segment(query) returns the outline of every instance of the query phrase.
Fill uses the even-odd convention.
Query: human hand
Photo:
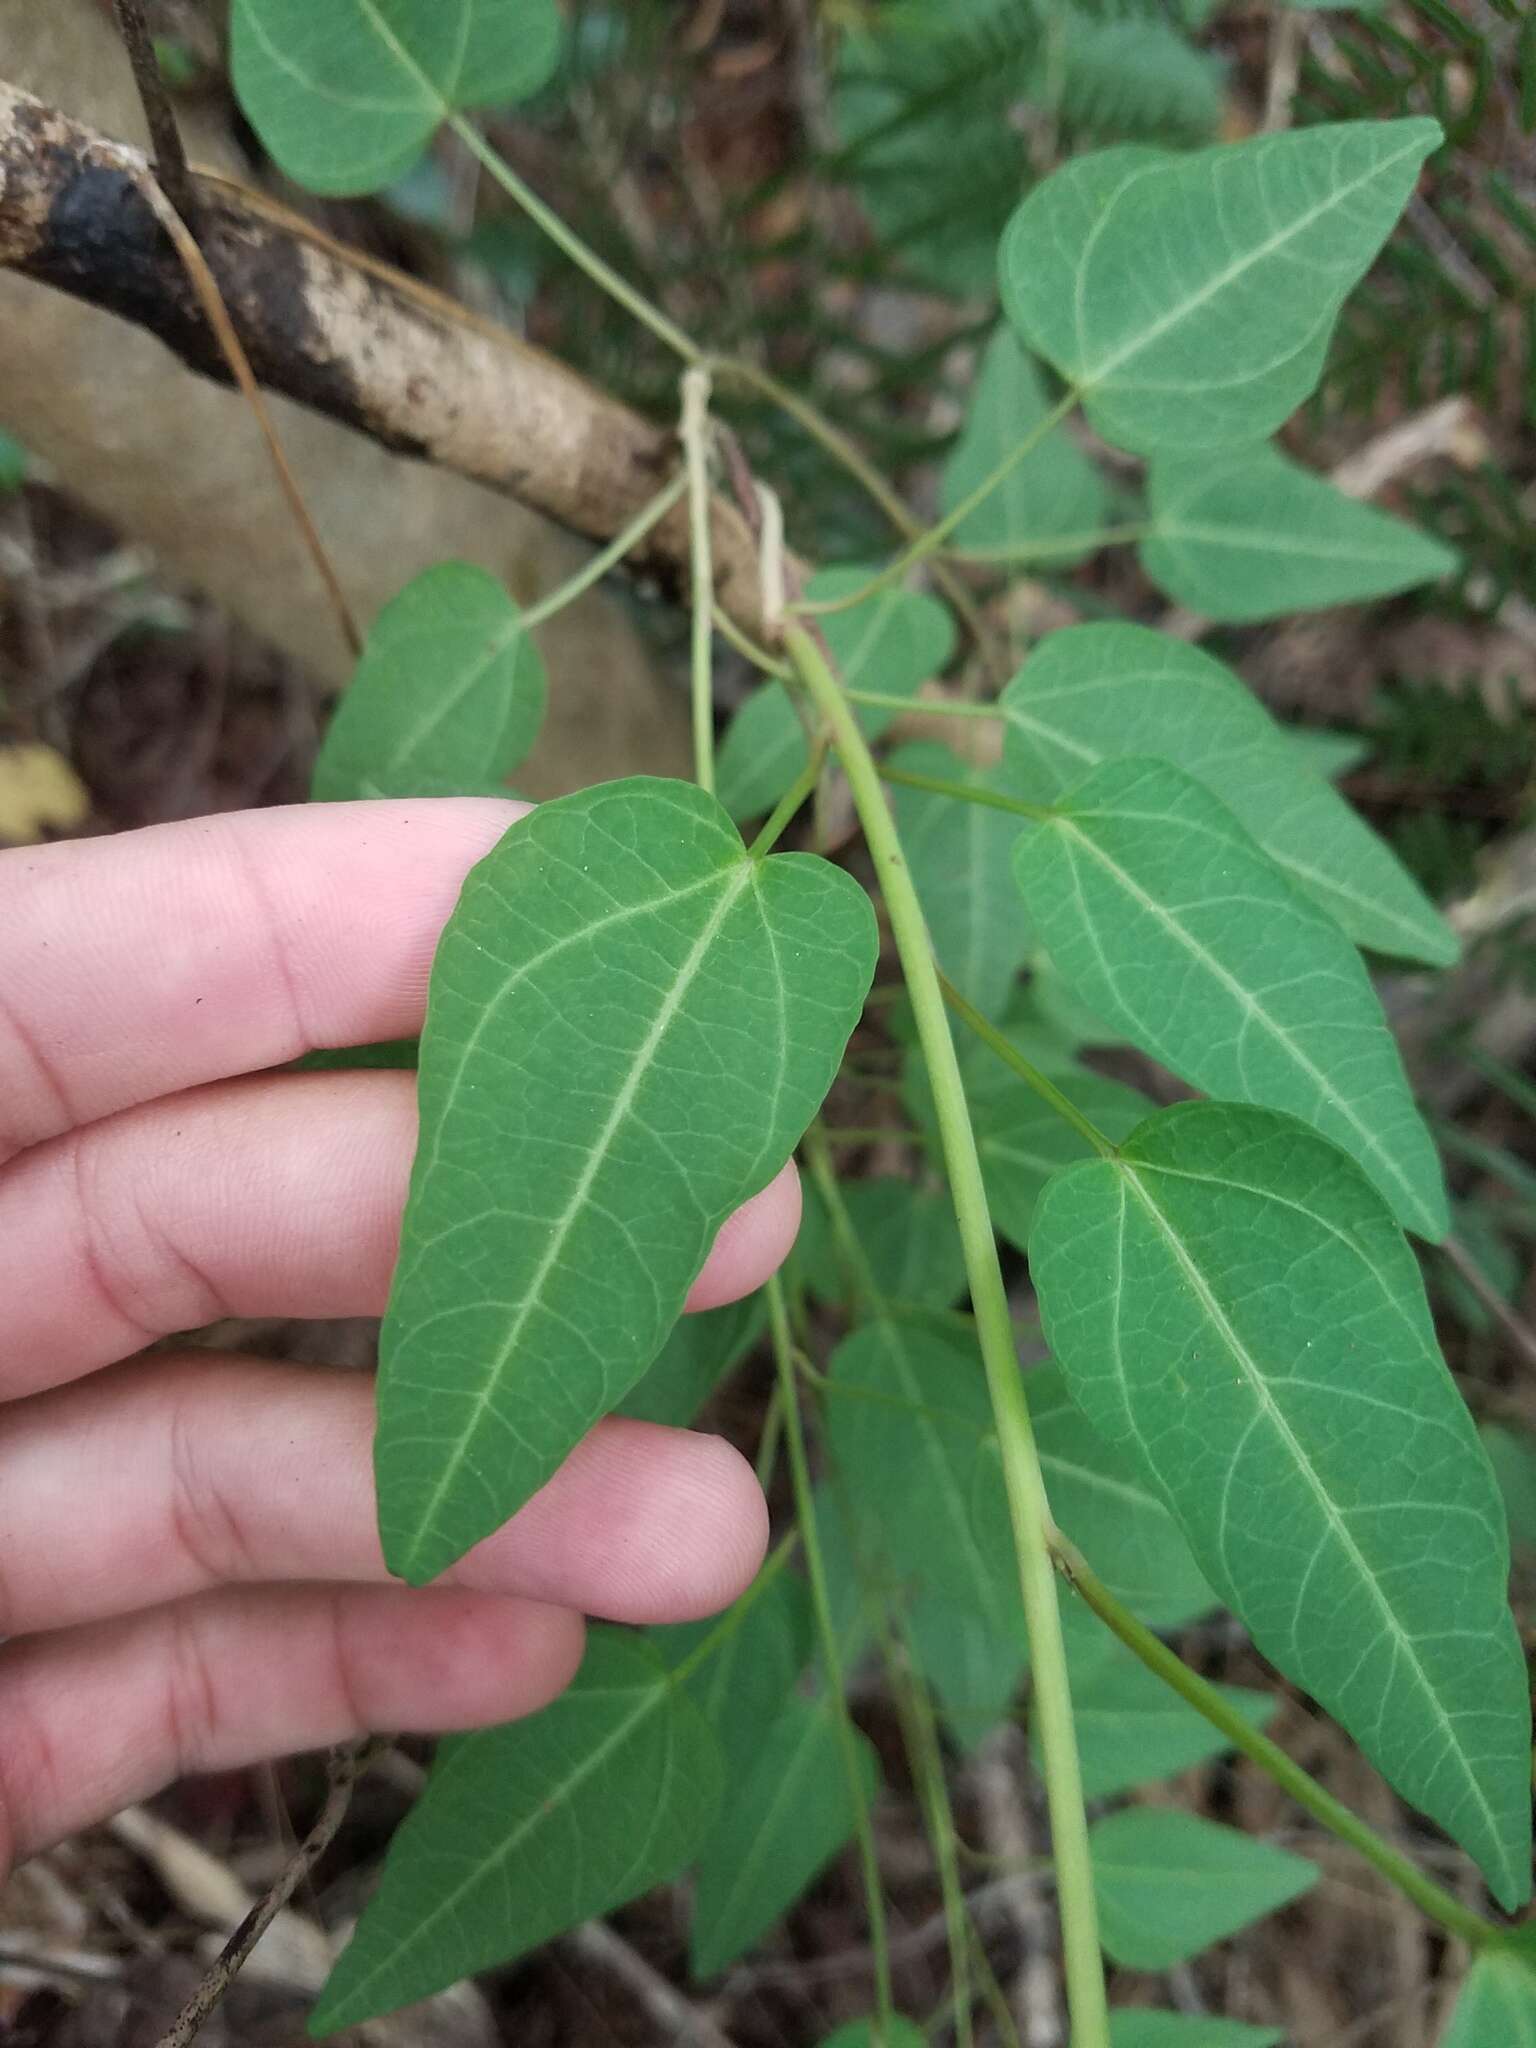
[[[625,1622],[683,1621],[725,1606],[754,1575],[766,1538],[765,1508],[748,1464],[720,1440],[615,1417],[598,1425],[533,1501],[428,1590],[389,1581],[378,1547],[371,1462],[372,1388],[365,1377],[190,1350],[133,1358],[149,1343],[227,1316],[341,1317],[383,1310],[415,1136],[414,1075],[387,1071],[272,1073],[307,1050],[407,1037],[420,1029],[432,952],[464,876],[519,812],[502,801],[443,800],[306,807],[236,815],[0,855],[0,1660],[0,1868],[182,1775],[337,1742],[373,1729],[436,1731],[504,1721],[545,1705],[576,1672],[587,1613]],[[703,1309],[752,1290],[780,1263],[799,1224],[799,1189],[790,1166],[723,1229],[688,1303]]]

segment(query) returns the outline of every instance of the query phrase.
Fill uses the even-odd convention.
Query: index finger
[[[0,855],[0,1160],[79,1125],[188,1086],[288,1063],[306,1052],[399,1038],[420,1030],[434,949],[468,871],[528,807],[509,800],[457,798],[298,806],[232,814]]]

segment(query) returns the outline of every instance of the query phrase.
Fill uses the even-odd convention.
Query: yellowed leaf
[[[0,745],[0,839],[15,844],[36,843],[48,829],[65,832],[81,824],[91,807],[88,792],[66,760],[52,748],[39,744]]]

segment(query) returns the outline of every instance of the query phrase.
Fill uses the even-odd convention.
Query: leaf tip
[[[319,2041],[331,2038],[362,2015],[349,2013],[345,2001],[337,1996],[331,1987],[341,1967],[339,1963],[331,1981],[325,1988],[306,2022],[305,2033],[310,2040]]]
[[[1530,1830],[1527,1824],[1520,1842],[1514,1845],[1502,1845],[1496,1868],[1490,1859],[1479,1859],[1492,1895],[1503,1910],[1511,1914],[1524,1908],[1531,1900],[1533,1888],[1530,1848]],[[1529,1933],[1526,1928],[1511,1933]]]
[[[453,1563],[460,1553],[435,1538],[430,1530],[415,1527],[404,1529],[387,1527],[381,1520],[380,1536],[386,1570],[395,1578],[414,1588],[427,1586]]]

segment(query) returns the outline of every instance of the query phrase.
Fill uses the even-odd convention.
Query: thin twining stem
[[[602,550],[595,554],[575,574],[527,608],[521,615],[522,629],[528,630],[542,623],[574,601],[621,563],[630,550],[679,502],[688,487],[688,475],[683,471],[668,483]]]
[[[835,600],[803,601],[794,608],[802,616],[822,615],[851,608],[898,580],[915,564],[937,553],[952,533],[990,497],[1079,403],[1076,390],[1069,390],[1037,423],[980,484],[940,520],[926,530],[876,576],[850,594]]]
[[[975,1326],[999,1442],[1031,1652],[1035,1702],[1052,1823],[1074,2048],[1109,2048],[1108,2018],[1081,1776],[1049,1535],[1054,1528],[1020,1375],[1010,1311],[960,1071],[924,917],[873,756],[820,644],[803,626],[787,627],[784,648],[819,712],[841,759],[887,908],[928,1073],[975,1315]]]
[[[793,1342],[782,1280],[775,1274],[765,1286],[770,1328],[797,1519],[803,1542],[820,1647],[853,1813],[866,1899],[875,1976],[879,2038],[889,2039],[894,2012],[887,1926],[877,1850],[856,1744],[845,1698],[843,1669],[821,1547],[799,1401]]]
[[[683,373],[681,427],[689,494],[691,601],[690,673],[695,780],[704,791],[713,793],[715,783],[712,670],[713,642],[713,580],[710,483],[708,471],[710,375],[700,364],[693,364]]]
[[[1054,1531],[1051,1541],[1057,1568],[1084,1601],[1128,1649],[1324,1827],[1357,1851],[1385,1878],[1435,1922],[1476,1948],[1501,1939],[1501,1930],[1430,1879],[1328,1791],[1145,1626],[1110,1592],[1066,1538]]]
[[[968,1000],[940,970],[939,981],[946,1003],[977,1037],[1104,1157],[1115,1157],[1116,1146],[1065,1094],[1042,1070],[1037,1067],[979,1011]]]
[[[881,764],[878,771],[882,779],[890,783],[1010,813],[1034,822],[1046,821],[1055,815],[1051,807],[1037,804],[986,787],[900,769],[887,764]]]
[[[605,261],[547,205],[467,119],[444,107],[453,131],[497,183],[560,250],[576,266],[653,335],[689,364],[702,363],[703,353],[691,337]]]

